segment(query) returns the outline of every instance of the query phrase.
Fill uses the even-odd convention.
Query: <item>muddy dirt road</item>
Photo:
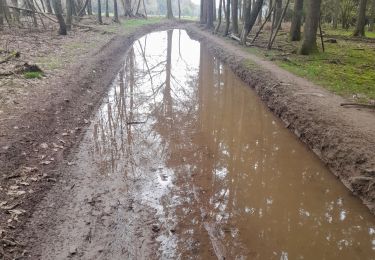
[[[184,30],[170,30],[150,34],[140,38],[125,54],[125,61],[94,117],[76,153],[71,159],[58,182],[38,206],[25,229],[32,240],[28,253],[32,259],[277,259],[373,259],[375,247],[375,221],[369,210],[336,179],[316,156],[289,131],[260,101],[253,90],[248,87],[225,65],[198,42],[190,39]]]

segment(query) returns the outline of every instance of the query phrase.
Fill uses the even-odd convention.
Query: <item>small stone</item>
[[[160,227],[158,225],[154,224],[153,226],[152,224],[152,231],[155,232],[159,232],[160,231]]]

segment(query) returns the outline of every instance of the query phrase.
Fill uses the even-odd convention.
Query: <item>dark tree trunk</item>
[[[181,18],[181,11],[180,0],[178,0],[178,10],[179,14],[178,12],[179,18],[180,20]]]
[[[320,16],[320,12],[321,0],[307,0],[307,11],[306,20],[304,28],[304,34],[303,41],[302,45],[300,49],[300,53],[303,55],[308,55],[313,52],[315,52],[318,50],[316,41],[317,29],[319,24]]]
[[[171,0],[167,0],[167,17],[168,19],[172,19],[174,18],[172,9],[172,5]]]
[[[213,10],[214,4],[214,0],[205,0],[207,4],[207,20],[206,27],[209,28],[213,28],[214,8]]]
[[[226,25],[224,33],[225,36],[227,36],[229,32],[230,20],[230,0],[225,0],[227,1],[226,6]]]
[[[101,0],[98,0],[97,3],[98,7],[97,5],[98,11],[97,10],[98,14],[98,20],[99,24],[100,24],[104,23],[102,21],[102,15],[101,4]]]
[[[91,0],[88,0],[87,7],[87,14],[89,15],[93,15],[92,10],[92,5]]]
[[[46,8],[47,8],[47,13],[52,13],[52,9],[50,0],[44,0]]]
[[[375,15],[375,0],[372,0],[371,10],[369,22],[369,30],[370,32],[374,31],[374,27]]]
[[[66,9],[67,13],[66,18],[66,24],[67,30],[71,30],[72,20],[72,7],[74,3],[73,4],[73,0],[66,0]]]
[[[59,24],[59,29],[58,33],[61,35],[67,35],[67,29],[62,13],[63,13],[62,8],[61,1],[59,0],[52,0],[54,10],[57,20]]]
[[[276,25],[281,17],[283,8],[282,7],[282,2],[284,1],[280,0],[275,0],[276,2],[276,20],[275,18]]]
[[[216,13],[216,0],[213,0],[213,21],[216,21],[217,18]]]
[[[109,9],[108,0],[106,0],[105,3],[105,16],[108,17],[109,17]]]
[[[238,4],[238,0],[232,0],[231,10],[232,14],[232,33],[234,34],[238,34]]]
[[[360,2],[358,12],[357,21],[355,31],[354,30],[353,36],[358,36],[362,37],[365,36],[366,14],[366,10],[367,0],[360,0]]]
[[[250,17],[246,18],[245,19],[245,24],[244,29],[241,36],[241,41],[244,45],[245,44],[247,36],[252,29],[256,21],[256,20],[261,8],[262,8],[264,1],[265,0],[256,0],[254,4],[253,2],[253,6],[251,9]],[[250,1],[252,0],[248,0]]]
[[[114,2],[114,16],[113,21],[117,23],[119,23],[118,10],[117,0],[113,0]]]
[[[291,41],[300,41],[301,39],[301,28],[303,9],[303,0],[295,0],[294,7],[294,11],[291,26],[290,33],[290,37]]]
[[[0,0],[0,30],[3,30],[4,22],[4,17],[5,19],[4,15],[5,11],[4,13],[4,6],[5,0]]]

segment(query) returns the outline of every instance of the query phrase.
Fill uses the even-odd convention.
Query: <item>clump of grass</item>
[[[41,79],[43,75],[42,72],[37,71],[35,72],[26,72],[23,74],[25,78],[30,79]]]

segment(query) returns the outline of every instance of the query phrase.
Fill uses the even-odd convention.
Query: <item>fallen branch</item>
[[[353,103],[341,103],[340,106],[356,106],[368,108],[375,109],[375,104],[369,104]]]

